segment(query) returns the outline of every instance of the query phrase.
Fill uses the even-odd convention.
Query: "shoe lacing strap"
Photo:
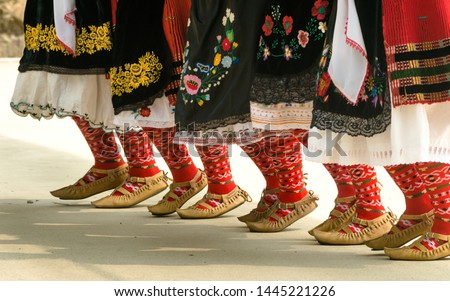
[[[384,214],[390,212],[392,214],[393,214],[392,209],[391,211],[389,207],[388,210],[389,211],[384,210],[374,209],[364,207],[356,206],[356,209],[363,210],[369,212],[379,213]]]
[[[308,179],[309,174],[308,173],[304,173],[303,176],[303,180],[305,187],[307,186],[307,182],[309,178]]]
[[[218,194],[209,193],[209,192],[202,198],[206,200],[208,199],[212,199],[217,200],[223,202],[234,197],[239,194],[243,194],[246,199],[246,201],[251,202],[253,201],[250,195],[244,190],[243,190],[238,186],[232,190],[232,191],[227,194],[222,195]]]
[[[432,232],[427,232],[424,236],[428,238],[434,238],[438,240],[449,242],[450,240],[450,235],[444,235]]]
[[[169,198],[176,199],[180,197],[174,193],[174,190],[178,187],[188,187],[188,185],[190,190],[196,184],[201,182],[197,182],[199,178],[203,175],[203,171],[199,169],[198,173],[197,173],[191,181],[181,182],[176,182],[172,179],[168,177],[167,178],[172,182],[169,187],[169,191],[165,194],[162,200],[157,203],[162,203],[166,202]]]
[[[272,206],[267,206],[267,205],[264,201],[266,195],[273,194],[277,195],[280,191],[280,189],[278,188],[274,188],[272,189],[264,189],[261,194],[260,199],[257,205],[257,208],[266,210],[268,208]],[[275,199],[274,204],[276,201]],[[251,198],[250,195],[249,197]],[[250,202],[253,200],[249,201]],[[278,200],[278,197],[277,198]]]
[[[359,218],[355,215],[353,216],[351,222],[357,224],[362,225],[368,227],[374,224],[385,218],[384,215],[388,213],[387,220],[388,221],[392,223],[392,225],[394,225],[396,220],[396,216],[390,211],[388,212],[382,211],[383,213],[383,215],[371,220],[364,220]]]
[[[80,186],[86,186],[88,183],[84,179],[85,177],[91,173],[101,174],[105,174],[108,175],[108,170],[103,169],[99,169],[92,166],[84,175],[73,184],[75,187],[75,185]]]
[[[147,184],[152,182],[155,181],[159,182],[161,180],[166,182],[169,181],[173,181],[173,179],[172,179],[167,176],[167,172],[161,172],[163,173],[161,176],[159,172],[158,174],[148,177],[133,177],[129,176],[126,181],[127,182],[143,184]]]
[[[286,203],[278,202],[277,207],[281,209],[293,209],[300,208],[300,206],[304,205],[308,205],[320,199],[319,198],[317,195],[316,196],[312,190],[310,190],[306,196],[300,200],[292,203]]]
[[[434,216],[435,219],[443,221],[447,223],[450,223],[450,219],[441,217],[439,216]]]
[[[192,180],[183,182],[175,182],[173,179],[169,178],[167,178],[173,182],[170,185],[170,190],[172,190],[177,187],[188,187],[186,186],[192,187],[197,183],[198,179],[202,177],[203,173],[203,171],[199,169],[197,173]]]
[[[280,192],[280,188],[275,188],[271,189],[264,189],[261,194],[261,198],[269,194],[276,194]]]
[[[430,252],[433,251],[428,249],[421,243],[425,240],[431,238],[433,238],[437,240],[444,241],[448,243],[450,240],[450,236],[438,234],[439,233],[427,232],[419,239],[409,246],[407,248],[411,249],[414,247],[415,247],[421,251],[424,252]]]
[[[124,184],[128,182],[133,183],[147,185],[145,184],[150,184],[153,182],[158,182],[162,181],[166,182],[170,180],[174,181],[168,177],[166,172],[162,171],[163,175],[159,175],[160,173],[150,177],[133,177],[129,176],[120,186],[115,189],[113,193],[118,192],[119,192],[124,195],[129,195],[135,192],[133,191],[131,192],[127,190],[122,187]]]
[[[418,215],[402,214],[399,219],[400,220],[421,220],[421,222],[429,221],[433,219],[434,217],[434,209],[430,210],[430,211],[420,215]]]
[[[123,164],[113,169],[100,169],[93,166],[92,166],[86,174],[86,175],[89,173],[108,174],[113,174],[119,171],[128,169],[128,165],[127,164]]]
[[[356,196],[350,196],[348,197],[336,197],[335,201],[334,201],[336,205],[340,203],[352,203],[350,202],[355,201],[357,200]]]
[[[91,184],[84,181],[84,177],[91,173],[98,174],[102,174],[107,176],[105,177],[100,178],[97,180],[102,180],[104,181],[109,179],[107,178],[115,174],[119,176],[121,175],[121,170],[125,171],[129,169],[127,164],[124,164],[114,169],[100,169],[93,166],[86,172],[84,176],[79,179],[74,185],[85,186],[89,184]],[[109,181],[112,181],[111,182],[115,180],[115,178],[110,178]]]

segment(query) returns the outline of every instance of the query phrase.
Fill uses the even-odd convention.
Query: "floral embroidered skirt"
[[[254,74],[255,59],[263,13],[266,6],[266,0],[248,0],[244,1],[230,0],[211,1],[207,0],[194,0],[191,7],[190,20],[186,38],[185,63],[183,67],[180,90],[178,94],[175,117],[178,128],[177,140],[181,142],[193,142],[197,144],[226,143],[239,143],[257,138],[258,134],[253,131],[250,116],[250,104],[249,100],[250,90]]]
[[[27,0],[24,19],[25,41],[25,47],[23,55],[20,61],[19,72],[14,93],[10,104],[13,111],[19,115],[24,116],[29,115],[37,119],[44,118],[74,116],[84,117],[94,127],[106,127],[112,125],[113,119],[113,111],[109,81],[106,77],[106,69],[110,63],[112,46],[111,35],[111,9],[109,0],[89,0],[77,1],[77,10],[75,17],[77,26],[76,33],[76,56],[72,57],[69,53],[56,38],[52,0]]]
[[[166,128],[175,126],[174,116],[176,96],[178,91],[182,66],[182,58],[185,42],[185,36],[190,6],[190,0],[160,0],[154,1],[140,0],[138,1],[119,1],[117,12],[117,21],[114,36],[113,64],[110,70],[114,109],[116,114],[114,122],[118,130],[123,131],[130,127],[145,127]]]
[[[327,23],[332,1],[324,0],[303,0],[299,1],[281,0],[272,0],[267,2],[263,20],[260,25],[259,42],[256,57],[257,61],[255,78],[252,85],[250,98],[251,102],[251,119],[254,128],[276,131],[296,130],[301,129],[305,130],[309,129],[312,117],[312,103],[316,94],[316,82],[318,61],[321,55],[325,36],[327,29]]]
[[[449,101],[437,101],[432,104],[413,104],[397,105],[391,102],[390,91],[395,89],[394,74],[388,65],[393,56],[386,57],[384,44],[391,36],[383,38],[383,29],[386,30],[387,24],[382,27],[381,16],[381,0],[370,2],[358,0],[354,4],[358,13],[368,61],[367,73],[357,101],[352,103],[338,89],[328,73],[330,60],[335,44],[329,34],[319,71],[318,96],[314,103],[313,121],[308,143],[310,160],[325,163],[337,163],[346,165],[365,164],[380,166],[421,162],[450,162],[450,124],[444,112],[449,112],[450,105]],[[410,0],[403,2],[383,0],[383,5],[390,1],[395,6],[403,6],[401,14],[409,14],[415,6],[411,3],[420,5],[420,1]],[[441,61],[438,57],[445,47],[426,53],[414,52],[419,63],[432,59],[430,55]],[[411,49],[412,45],[418,45],[424,42],[428,45],[437,44],[429,40],[430,35],[411,35],[412,40],[419,36],[421,40],[411,44],[396,45],[404,49]],[[432,10],[429,5],[427,10],[416,10],[414,20],[424,15],[433,18],[443,17]],[[432,30],[439,30],[423,23],[415,28],[412,22],[400,27],[407,28],[411,34],[416,28],[421,32],[425,28]],[[336,10],[330,19],[331,35],[335,29]],[[429,63],[428,68],[423,68],[423,75],[432,71],[435,66]],[[441,77],[441,86],[448,84],[449,72],[447,71],[447,79]],[[450,29],[447,21],[446,32],[448,41]],[[341,70],[343,75],[350,73],[352,69]],[[384,22],[389,22],[392,18],[385,18]],[[399,66],[407,66],[407,64],[399,62]],[[399,54],[396,59],[402,59]],[[395,27],[399,30],[397,22]],[[447,16],[442,20],[448,20]]]

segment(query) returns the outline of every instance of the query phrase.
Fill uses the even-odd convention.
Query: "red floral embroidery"
[[[151,113],[151,110],[148,108],[141,108],[140,111],[140,115],[144,117],[149,117]]]
[[[314,4],[314,6],[311,11],[313,16],[317,18],[317,20],[324,20],[328,12],[329,1],[325,0],[317,0]]]
[[[293,22],[293,18],[289,16],[284,16],[283,21],[283,27],[286,33],[286,35],[288,35],[292,32]]]
[[[274,24],[273,20],[271,16],[267,15],[265,19],[264,25],[263,25],[262,29],[264,32],[265,36],[268,36],[272,34],[272,31]]]
[[[225,38],[222,42],[222,47],[224,51],[228,52],[231,48],[231,43],[229,39],[227,38]]]
[[[303,48],[307,48],[306,47],[309,42],[309,33],[305,31],[301,30],[299,30],[297,38],[298,38],[298,42]]]
[[[319,97],[323,97],[325,96],[327,92],[331,82],[331,78],[328,72],[324,72],[320,78],[318,83],[317,94]]]

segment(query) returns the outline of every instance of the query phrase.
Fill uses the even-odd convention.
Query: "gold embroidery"
[[[159,81],[163,67],[163,66],[158,57],[152,52],[147,52],[144,56],[139,58],[139,63],[125,64],[124,66],[114,67],[110,69],[111,86],[113,95],[121,96],[125,93],[130,93],[141,86],[145,86],[147,87],[152,83]]]
[[[105,50],[110,51],[112,48],[112,43],[110,37],[110,23],[108,22],[100,26],[90,26],[87,28],[82,28],[77,30],[76,41],[76,56],[84,53],[93,54],[96,52]],[[58,42],[54,25],[44,26],[40,23],[35,27],[26,24],[25,39],[25,45],[28,50],[35,52],[42,49],[48,52],[53,51],[61,52],[68,56],[69,53],[62,44]]]

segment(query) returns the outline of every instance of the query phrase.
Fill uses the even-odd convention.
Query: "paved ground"
[[[380,252],[374,252],[364,246],[322,246],[307,234],[308,230],[327,217],[336,192],[332,180],[321,165],[305,162],[305,170],[309,175],[308,187],[321,196],[318,209],[283,232],[274,234],[252,233],[235,218],[250,211],[256,203],[248,203],[220,218],[207,220],[183,220],[174,215],[162,218],[151,217],[145,207],[158,201],[157,197],[148,200],[139,206],[128,209],[95,209],[89,204],[94,198],[76,202],[59,202],[48,191],[70,184],[85,173],[92,163],[89,149],[72,121],[68,119],[36,120],[18,117],[10,111],[9,102],[14,86],[18,61],[3,59],[0,63],[0,154],[1,161],[0,182],[0,280],[256,280],[266,281],[279,280],[450,280],[450,263],[448,259],[432,262],[407,262],[391,261]],[[232,147],[232,167],[236,182],[257,200],[263,185],[263,178],[249,159],[243,156],[237,147]],[[382,195],[386,205],[398,215],[404,210],[403,197],[382,168],[378,169],[380,181],[383,185]],[[161,158],[156,158],[161,168],[167,168]],[[196,156],[194,161],[201,166]]]

